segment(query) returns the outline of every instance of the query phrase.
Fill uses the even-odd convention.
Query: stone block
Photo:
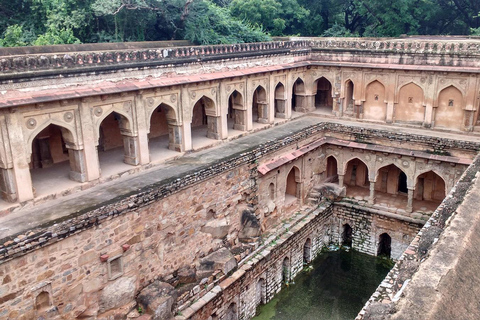
[[[237,266],[237,261],[229,250],[225,248],[222,248],[218,250],[200,260],[200,270],[221,270],[224,274],[228,274],[230,271],[234,270]]]
[[[100,301],[99,305],[100,313],[113,309],[118,308],[134,300],[134,298],[136,291],[136,277],[129,278],[125,277],[121,277],[105,286],[100,295]]]
[[[201,231],[205,233],[210,233],[214,239],[221,239],[228,235],[228,230],[229,232],[230,226],[226,219],[214,219],[216,220],[209,221],[206,225],[202,227]]]
[[[172,286],[167,283],[156,281],[150,285],[143,289],[138,296],[137,300],[141,306],[142,306],[146,313],[152,316],[151,320],[170,320],[173,316],[173,306],[177,299],[177,294],[175,290]]]
[[[195,283],[197,279],[196,277],[196,273],[195,269],[189,267],[185,267],[178,270],[177,277],[180,284],[184,284]]]

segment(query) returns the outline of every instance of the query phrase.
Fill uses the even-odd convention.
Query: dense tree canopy
[[[268,40],[270,36],[286,36],[290,35],[307,36],[397,36],[404,34],[480,35],[480,1],[476,0],[273,0],[63,0],[0,0],[0,46],[16,46],[79,43],[186,39],[198,44],[232,43],[262,41]]]

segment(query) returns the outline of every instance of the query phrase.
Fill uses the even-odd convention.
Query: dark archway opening
[[[311,255],[311,251],[312,243],[310,238],[308,238],[305,243],[303,249],[303,263],[304,265],[310,263],[312,259]]]
[[[341,235],[342,239],[342,246],[345,246],[352,247],[353,239],[353,230],[349,224],[345,224],[344,226],[343,224],[343,230]]]
[[[332,84],[325,78],[323,77],[317,81],[317,92],[315,96],[315,108],[320,111],[327,113],[331,113],[333,109]]]
[[[331,156],[327,158],[327,182],[336,183],[338,182],[338,173],[337,160],[332,156]]]
[[[407,193],[408,193],[407,182],[407,178],[406,174],[402,171],[400,171],[398,183],[398,192]]]
[[[287,284],[289,283],[290,279],[290,265],[289,258],[287,257],[285,257],[282,264],[282,283]]]
[[[385,256],[389,258],[391,257],[391,237],[386,233],[384,233],[379,236],[379,241],[377,253],[378,256]]]

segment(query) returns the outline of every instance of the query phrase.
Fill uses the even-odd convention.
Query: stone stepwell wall
[[[398,259],[407,248],[409,244],[418,233],[423,225],[410,221],[405,221],[399,220],[406,218],[399,216],[396,218],[391,215],[387,215],[376,210],[363,207],[343,201],[334,205],[333,213],[330,222],[331,226],[331,236],[334,244],[342,245],[342,234],[344,230],[344,225],[347,224],[352,228],[352,248],[357,251],[376,256],[380,234],[387,233],[391,238],[391,258]]]
[[[410,280],[424,259],[429,253],[443,231],[447,226],[449,221],[462,203],[466,195],[475,182],[476,175],[480,169],[480,155],[474,159],[472,166],[469,166],[455,186],[446,197],[414,239],[403,253],[394,267],[382,282],[361,311],[356,318],[356,320],[361,320],[365,318],[372,319],[381,319],[383,315],[393,313],[394,308],[390,303],[398,301],[401,297],[404,288],[407,284],[406,280]],[[387,307],[378,308],[379,304]]]
[[[265,243],[239,263],[239,269],[229,277],[220,283],[211,291],[189,308],[183,311],[176,319],[207,320],[214,314],[220,319],[229,319],[233,307],[238,320],[249,320],[255,315],[256,307],[261,303],[268,303],[282,288],[282,275],[285,271],[284,266],[284,261],[287,257],[288,278],[293,279],[304,267],[304,246],[308,238],[312,242],[309,251],[310,259],[314,259],[321,251],[324,246],[330,243],[328,228],[328,222],[332,213],[332,204],[325,203],[320,205],[317,209],[295,215],[294,222],[286,222],[279,228],[277,233],[266,239]]]

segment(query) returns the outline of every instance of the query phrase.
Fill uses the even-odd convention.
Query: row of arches
[[[434,207],[438,206],[445,197],[447,192],[445,180],[433,170],[418,173],[413,177],[408,177],[406,173],[394,164],[388,164],[378,169],[373,179],[370,178],[369,169],[367,165],[359,158],[354,158],[348,161],[343,172],[339,172],[337,161],[334,156],[328,156],[326,172],[328,181],[341,183],[347,187],[347,196],[354,196],[358,192],[359,188],[368,189],[369,195],[373,204],[375,200],[375,193],[383,193],[389,195],[398,195],[400,200],[406,208],[414,206],[413,201],[428,201],[434,203]],[[415,179],[414,183],[408,179]],[[409,191],[409,185],[413,187]]]

